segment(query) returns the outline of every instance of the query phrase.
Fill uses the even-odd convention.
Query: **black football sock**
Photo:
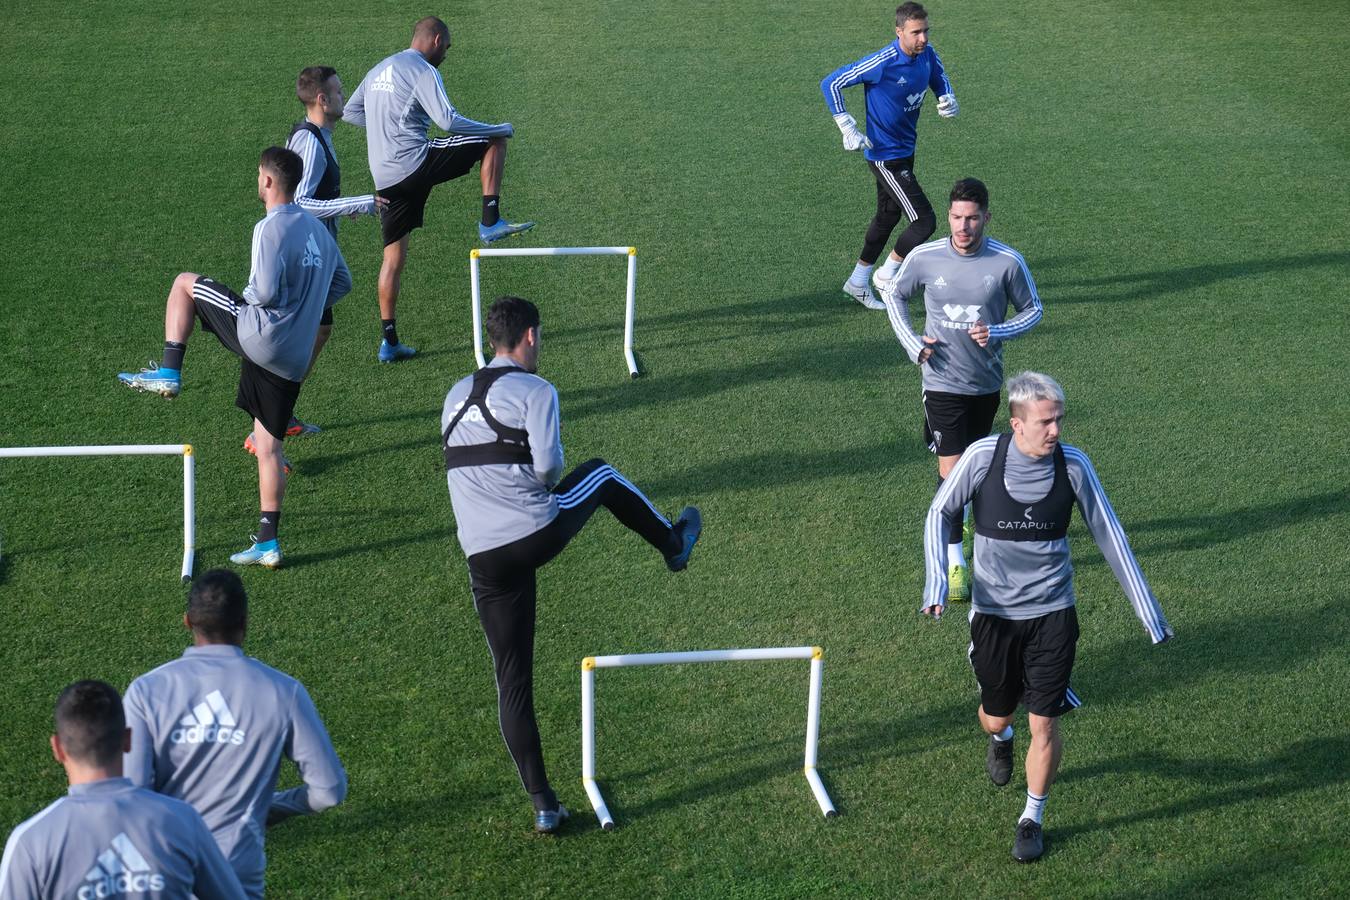
[[[396,319],[381,319],[384,339],[391,347],[396,346],[399,344],[396,328]]]
[[[162,359],[161,368],[177,370],[181,370],[187,344],[166,340],[164,344],[163,361]]]
[[[261,544],[270,541],[276,540],[280,515],[279,511],[265,511],[261,511],[257,537],[257,543]]]
[[[499,195],[483,195],[482,220],[482,224],[489,227],[494,225],[500,220],[499,209]]]

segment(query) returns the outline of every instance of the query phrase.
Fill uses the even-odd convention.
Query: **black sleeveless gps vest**
[[[324,140],[320,128],[307,120],[303,120],[295,124],[291,132],[291,136],[302,130],[307,130],[315,137],[326,159],[326,165],[324,173],[314,191],[313,198],[319,200],[330,200],[337,199],[340,195],[340,169],[335,157]]]
[[[1075,496],[1068,475],[1062,447],[1057,444],[1054,450],[1054,479],[1050,490],[1044,498],[1032,504],[1018,502],[1011,497],[1005,485],[1005,470],[1008,448],[1013,436],[1003,433],[998,440],[990,468],[972,503],[976,532],[987,538],[1008,541],[1044,541],[1061,539],[1066,535],[1072,512]]]
[[[525,430],[506,426],[492,416],[485,402],[487,391],[496,380],[510,372],[525,372],[523,368],[511,366],[481,368],[474,373],[471,391],[456,415],[449,423],[443,435],[443,452],[447,470],[467,466],[502,465],[533,465],[533,459],[528,440],[528,434]],[[471,408],[477,409],[483,420],[497,435],[496,441],[488,443],[452,446],[448,442],[451,432]]]

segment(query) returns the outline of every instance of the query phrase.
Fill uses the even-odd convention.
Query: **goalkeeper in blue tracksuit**
[[[905,256],[935,233],[936,215],[914,175],[916,129],[925,94],[930,89],[937,98],[937,113],[946,119],[958,115],[958,104],[941,61],[928,39],[928,14],[920,3],[905,2],[896,9],[896,40],[878,51],[832,72],[820,84],[828,107],[842,133],[845,150],[862,150],[877,183],[877,207],[855,269],[843,286],[843,291],[870,309],[885,309],[873,292],[868,278],[890,235],[903,215],[910,223],[897,240],[887,260],[874,274],[878,287],[884,288],[894,279]],[[842,89],[860,83],[864,85],[866,116],[865,135],[843,105]]]

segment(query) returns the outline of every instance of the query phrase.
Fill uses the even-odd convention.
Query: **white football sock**
[[[1043,812],[1043,808],[1048,796],[1039,796],[1032,794],[1028,789],[1027,796],[1027,803],[1018,821],[1030,819],[1038,824],[1042,824]]]
[[[897,261],[892,258],[888,255],[885,261],[877,271],[877,278],[886,281],[893,279],[898,272],[903,260]]]
[[[959,565],[965,568],[966,564],[964,556],[962,543],[958,542],[949,545],[948,550],[948,566]]]
[[[852,283],[859,285],[866,285],[873,267],[870,265],[858,263],[848,280]]]

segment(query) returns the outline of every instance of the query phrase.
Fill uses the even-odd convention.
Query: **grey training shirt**
[[[253,231],[251,275],[243,294],[245,305],[238,312],[237,335],[249,360],[284,379],[301,382],[309,366],[322,312],[351,291],[351,276],[334,238],[321,222],[293,202],[271,208]]]
[[[331,130],[327,128],[319,128],[323,143],[307,128],[298,128],[288,140],[287,147],[301,157],[303,168],[303,175],[295,194],[295,203],[319,219],[333,236],[337,236],[339,217],[354,214],[374,214],[376,210],[375,196],[371,194],[320,200],[313,196],[323,178],[328,165],[325,149],[336,159]]]
[[[1033,619],[1075,605],[1075,600],[1068,540],[1008,541],[992,539],[976,533],[972,571],[972,611],[1014,620]],[[1089,530],[1154,644],[1174,635],[1135,558],[1123,530],[1085,453],[1061,442],[1068,475],[1076,501]],[[924,541],[926,568],[923,608],[945,603],[948,590],[947,521],[970,501],[990,470],[999,436],[992,435],[969,446],[935,496],[925,520]],[[1005,487],[1016,502],[1035,503],[1048,495],[1054,482],[1054,454],[1035,459],[1021,452],[1014,441],[1010,441],[1005,462]]]
[[[513,130],[509,123],[495,125],[482,123],[460,115],[448,99],[439,71],[416,50],[407,49],[386,58],[371,69],[345,106],[343,121],[367,128],[367,145],[369,166],[377,190],[397,185],[417,170],[426,157],[429,145],[427,134],[431,122],[453,135],[511,137]]]
[[[527,431],[534,466],[498,465],[462,467],[448,470],[447,477],[459,542],[466,556],[502,546],[536,532],[558,516],[557,497],[549,491],[562,475],[564,462],[557,391],[548,381],[534,374],[519,372],[502,375],[488,391],[485,402],[493,417],[507,426]],[[451,432],[450,445],[458,446],[496,441],[496,433],[485,423],[476,409],[470,409]],[[441,420],[441,434],[472,391],[472,375],[458,381],[447,394]],[[508,358],[499,356],[487,363],[491,367],[516,365]]]
[[[308,692],[297,680],[245,655],[239,646],[218,644],[188,648],[181,658],[161,666],[133,681],[123,698],[127,721],[132,730],[132,748],[124,759],[125,774],[135,783],[191,803],[200,813],[251,897],[262,896],[264,864],[264,834],[267,823],[294,815],[322,811],[345,799],[347,778]],[[295,761],[305,785],[274,794],[282,756]]]
[[[239,900],[245,896],[239,881],[210,835],[200,815],[188,804],[138,788],[125,778],[111,778],[72,786],[67,794],[15,828],[8,838],[0,864],[0,896],[7,900],[87,900],[128,896],[137,898],[187,900],[191,895],[206,900]]]
[[[971,396],[999,392],[1003,384],[1002,342],[1028,332],[1042,317],[1042,307],[1031,276],[1021,255],[1006,245],[985,236],[979,250],[970,256],[958,253],[946,238],[919,246],[907,255],[890,290],[882,293],[893,330],[913,363],[924,346],[934,346],[934,351],[922,368],[922,389]],[[922,289],[925,312],[924,335],[937,339],[937,345],[928,345],[911,329],[907,301]],[[976,321],[982,321],[990,327],[988,346],[982,348],[967,334]],[[1005,321],[1010,304],[1017,314]]]

